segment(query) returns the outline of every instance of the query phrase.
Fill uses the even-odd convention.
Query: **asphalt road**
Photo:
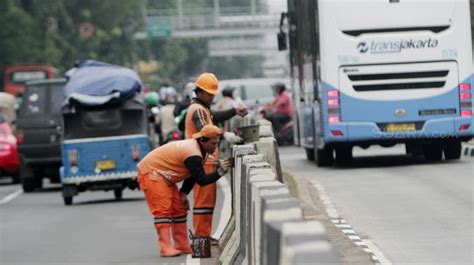
[[[424,159],[404,155],[404,149],[401,145],[390,149],[372,147],[367,150],[356,149],[353,166],[341,167],[319,168],[311,162],[306,160],[304,149],[295,147],[280,148],[280,158],[284,169],[308,179],[316,179],[323,187],[338,212],[354,229],[360,236],[373,242],[390,262],[394,264],[474,264],[474,207],[474,158],[464,157],[458,161],[428,163]]]
[[[174,258],[160,258],[152,217],[149,213],[141,191],[125,190],[121,201],[116,201],[112,192],[106,192],[98,191],[81,193],[75,197],[73,205],[65,206],[62,199],[59,185],[49,185],[45,183],[45,189],[31,193],[20,193],[20,185],[11,185],[7,179],[2,179],[0,183],[0,264],[36,265],[41,264],[181,264],[186,263],[186,255]],[[216,230],[222,208],[223,190],[219,190],[217,195],[219,199],[217,204],[214,229]],[[188,215],[188,224],[191,225],[192,216]]]

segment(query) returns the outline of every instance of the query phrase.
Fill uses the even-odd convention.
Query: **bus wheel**
[[[339,147],[336,147],[335,151],[336,155],[336,162],[338,165],[342,165],[342,166],[350,164],[350,161],[351,163],[353,157],[352,154],[352,146],[343,146]]]
[[[421,144],[411,143],[406,143],[405,146],[406,154],[409,155],[417,156],[419,155],[423,155],[423,152]]]
[[[459,159],[461,156],[462,148],[461,141],[457,140],[453,140],[445,143],[444,148],[443,146],[444,155],[447,161],[448,160]]]
[[[311,161],[314,161],[315,157],[314,149],[312,148],[305,148],[306,154],[307,159]]]
[[[63,197],[64,201],[64,204],[67,205],[71,205],[73,201],[73,197],[71,196],[65,196],[67,197]]]
[[[317,166],[321,167],[330,166],[333,164],[334,160],[333,149],[329,147],[326,146],[322,149],[316,149],[315,155],[315,159]]]
[[[423,144],[423,153],[426,160],[431,161],[438,161],[442,159],[443,149],[441,144],[430,142],[432,143]]]
[[[123,196],[123,189],[119,188],[118,189],[114,189],[114,195],[116,199],[117,200],[121,200]]]

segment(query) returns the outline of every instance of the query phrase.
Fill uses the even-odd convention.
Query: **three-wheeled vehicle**
[[[149,151],[152,146],[149,136],[149,132],[147,116],[142,89],[142,84],[136,73],[129,69],[117,66],[89,60],[80,62],[65,87],[66,100],[62,110],[64,127],[62,143],[62,156],[63,166],[60,171],[63,188],[63,198],[66,205],[72,204],[73,197],[80,192],[88,190],[113,190],[116,199],[121,199],[123,190],[127,188],[134,189],[138,187],[136,180],[137,170],[137,164]]]

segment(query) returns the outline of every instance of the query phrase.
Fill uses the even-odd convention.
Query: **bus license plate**
[[[116,168],[116,164],[114,160],[104,160],[102,161],[97,161],[96,164],[96,168],[102,170],[112,170]]]
[[[416,129],[415,124],[413,123],[399,123],[395,124],[387,124],[386,129],[387,132],[391,132],[406,131],[415,131]]]

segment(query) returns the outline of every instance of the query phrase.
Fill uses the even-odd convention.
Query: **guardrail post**
[[[283,193],[278,191],[288,190],[285,185],[275,180],[270,181],[254,182],[251,185],[251,197],[252,209],[250,209],[252,214],[252,224],[249,230],[251,236],[251,240],[249,241],[250,257],[253,258],[249,260],[249,264],[261,264],[260,258],[262,254],[261,243],[263,239],[262,232],[262,217],[263,219],[262,211],[262,194],[265,194],[269,192],[277,192],[281,197]],[[271,176],[276,176],[272,171]]]
[[[241,240],[240,236],[242,211],[241,204],[241,197],[242,165],[242,160],[244,156],[256,153],[253,145],[240,145],[233,148],[234,168],[232,172],[231,179],[232,198],[233,216],[230,222],[234,222],[227,225],[224,235],[231,234],[230,238],[227,242],[223,242],[225,245],[221,253],[219,260],[220,264],[234,264],[239,254],[240,244]]]
[[[255,242],[256,234],[255,232],[257,223],[259,224],[260,216],[257,217],[257,208],[259,209],[258,205],[256,205],[259,200],[259,193],[255,190],[255,186],[260,184],[265,185],[272,185],[272,183],[276,183],[285,186],[277,181],[276,180],[276,176],[271,168],[256,168],[250,170],[249,184],[247,188],[248,193],[247,196],[248,201],[246,209],[248,213],[249,217],[247,233],[247,237],[248,239],[247,244],[248,254],[247,256],[248,264],[255,264],[252,261],[256,254],[254,246],[255,246]]]
[[[265,160],[269,163],[275,171],[277,178],[280,182],[283,182],[282,172],[280,163],[278,147],[277,143],[275,139],[271,137],[267,138],[260,138],[259,142],[256,142],[255,145],[256,149],[259,154],[263,154],[265,156]]]
[[[262,234],[262,238],[264,238],[261,249],[262,249],[261,253],[265,253],[262,258],[262,264],[266,264],[271,265],[278,264],[280,255],[280,251],[281,229],[284,222],[293,221],[301,221],[303,216],[299,201],[293,197],[285,197],[287,198],[273,199],[262,198],[263,213]]]
[[[240,210],[241,208],[240,217],[240,248],[239,255],[237,258],[236,262],[240,264],[246,260],[248,251],[247,250],[247,244],[242,242],[247,242],[248,220],[248,212],[247,208],[248,200],[248,193],[247,189],[249,181],[250,173],[250,169],[255,168],[270,168],[270,164],[263,162],[264,156],[260,154],[255,155],[247,155],[242,158],[241,174],[240,195]]]
[[[339,256],[334,248],[329,244],[326,230],[322,224],[318,221],[303,221],[301,222],[289,222],[282,225],[282,231],[281,233],[282,239],[280,243],[280,265],[306,264],[316,261],[319,263],[336,264],[340,264]]]

